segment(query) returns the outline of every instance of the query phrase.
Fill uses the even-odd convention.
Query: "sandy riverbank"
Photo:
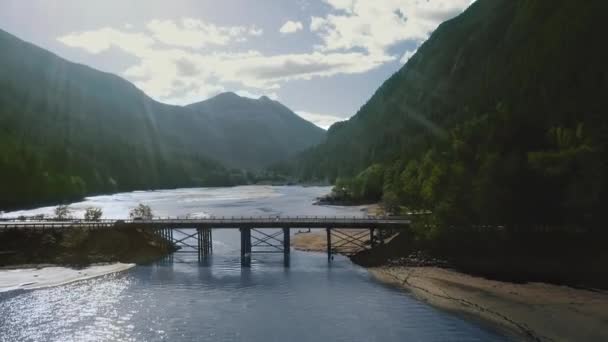
[[[326,238],[326,234],[324,230],[314,229],[310,232],[306,232],[298,233],[291,237],[291,245],[294,249],[302,251],[311,252],[325,252],[327,248]]]
[[[489,280],[472,276],[444,268],[431,267],[383,266],[368,268],[374,277],[383,282],[408,290],[416,297],[440,308],[463,313],[492,322],[524,336],[533,341],[608,341],[608,291],[593,291],[540,283],[529,283],[519,284]],[[324,230],[298,234],[292,238],[292,245],[296,250],[325,252],[326,248],[326,239]]]
[[[489,280],[471,276],[447,269],[432,267],[399,267],[372,267],[369,270],[378,280],[404,288],[420,299],[441,308],[466,313],[501,325],[526,336],[531,340],[544,341],[608,341],[608,292],[584,290],[561,286],[539,283],[516,284]]]
[[[326,233],[324,229],[312,229],[312,232],[297,232],[291,239],[291,246],[297,250],[311,252],[326,252],[327,248],[326,238]],[[360,209],[365,215],[374,216],[378,216],[383,213],[379,204],[362,205]],[[332,236],[333,243],[338,244],[344,240],[339,236]],[[351,233],[361,232],[360,230],[339,229],[343,231]]]
[[[29,290],[62,285],[77,281],[89,279],[109,274],[125,271],[135,266],[135,264],[113,263],[114,264],[93,265],[85,268],[79,269],[52,266],[36,268],[20,268],[0,269],[0,292],[5,292],[20,289]]]

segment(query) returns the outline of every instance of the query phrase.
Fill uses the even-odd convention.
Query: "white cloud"
[[[356,0],[325,0],[325,2],[326,2],[336,9],[341,10],[348,12],[352,12],[353,6],[355,4]]]
[[[70,33],[57,39],[63,44],[97,54],[114,47],[136,57],[136,62],[123,71],[122,75],[135,84],[152,97],[163,102],[181,104],[198,101],[226,90],[226,85],[246,89],[253,94],[274,94],[285,82],[346,74],[365,73],[386,63],[401,59],[389,52],[395,44],[406,41],[421,43],[440,22],[457,14],[469,4],[470,0],[323,0],[334,10],[324,17],[311,17],[310,30],[320,37],[321,44],[310,47],[310,52],[296,53],[268,54],[256,50],[232,52],[220,52],[214,48],[220,47],[228,51],[232,50],[233,45],[263,34],[262,29],[254,26],[220,26],[200,20],[187,18],[179,20],[153,20],[147,23],[144,30],[130,29],[103,28],[91,31]],[[293,32],[304,29],[301,22],[287,21],[280,31]],[[320,114],[306,113],[317,120],[333,116]],[[401,57],[402,63],[412,56],[410,50]],[[328,126],[327,122],[339,120],[337,117],[319,125]]]
[[[155,43],[154,39],[145,34],[139,33],[127,33],[111,28],[106,27],[95,31],[90,31],[79,33],[72,33],[57,39],[67,46],[83,48],[89,53],[97,54],[106,50],[113,46],[118,47],[129,53],[135,53],[139,51],[147,49]]]
[[[254,36],[261,36],[263,34],[263,30],[260,28],[254,26],[250,28],[249,28],[247,32],[249,35]]]
[[[235,61],[229,66],[234,69],[234,75],[230,75],[227,69],[223,75],[235,79],[239,79],[244,83],[252,87],[271,89],[276,88],[278,82],[303,79],[307,80],[313,77],[327,77],[342,73],[363,73],[383,64],[387,60],[380,58],[370,58],[364,54],[355,52],[347,53],[326,53],[315,52],[300,54],[288,54],[269,56],[258,54],[246,56],[234,55]],[[217,66],[221,68],[222,64]]]
[[[317,17],[313,16],[312,18],[311,16],[310,30],[313,32],[319,31],[324,25],[325,23],[325,19],[320,17]]]
[[[321,51],[335,51],[361,48],[373,55],[388,55],[388,50],[397,43],[405,41],[415,41],[420,42],[426,39],[433,30],[442,22],[460,13],[470,4],[472,0],[373,0],[323,0],[336,11],[322,18],[316,17],[311,18],[311,31],[317,32],[323,43],[317,47]]]
[[[168,48],[159,44],[159,37],[150,33],[125,33],[111,28],[104,28],[99,30],[68,34],[58,40],[69,46],[82,48],[92,53],[100,53],[112,47],[120,49],[138,58],[138,62],[124,71],[123,75],[152,97],[163,102],[181,104],[206,98],[224,90],[223,84],[228,83],[239,84],[243,87],[253,89],[261,93],[272,94],[285,82],[292,80],[308,80],[314,77],[327,77],[344,73],[350,74],[366,72],[387,62],[386,56],[369,56],[360,52],[318,52],[291,54],[266,55],[254,50],[236,53],[202,52],[182,48],[179,46],[195,44],[189,36],[172,39],[162,38],[165,45],[170,41],[179,47]],[[156,27],[157,22],[151,26]]]
[[[337,122],[346,120],[346,118],[330,114],[325,114],[315,113],[304,111],[296,111],[296,114],[308,121],[309,121],[318,126],[324,129],[328,129],[331,125]]]
[[[185,18],[178,22],[171,20],[152,20],[147,24],[147,28],[158,41],[168,45],[187,47],[198,49],[208,45],[226,45],[233,41],[242,41],[246,40],[248,36],[259,36],[264,32],[256,27],[233,26],[227,27],[219,26],[196,19]]]
[[[287,21],[280,29],[279,31],[284,34],[294,33],[303,29],[303,26],[301,22],[297,21]]]

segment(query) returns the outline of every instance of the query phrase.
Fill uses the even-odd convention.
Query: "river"
[[[238,231],[216,231],[214,235],[214,255],[208,260],[200,264],[196,256],[178,255],[155,264],[138,266],[126,272],[45,289],[0,293],[0,341],[292,341],[506,341],[511,339],[490,326],[447,312],[436,309],[400,290],[378,283],[362,268],[352,264],[347,258],[338,256],[329,265],[325,254],[292,251],[290,268],[283,267],[282,255],[254,255],[251,268],[240,268]],[[355,216],[364,215],[360,207],[312,206],[313,199],[328,192],[328,187],[292,187],[246,186],[232,188],[186,189],[134,192],[92,197],[71,206],[79,217],[87,206],[102,207],[105,218],[124,218],[137,203],[149,204],[156,215],[201,217],[214,216],[306,215]],[[4,216],[51,214],[53,207],[9,213]]]

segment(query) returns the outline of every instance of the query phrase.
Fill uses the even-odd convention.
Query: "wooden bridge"
[[[324,229],[326,233],[328,262],[335,253],[351,255],[363,250],[372,248],[378,244],[383,244],[385,236],[410,228],[410,221],[404,218],[388,217],[279,217],[270,217],[213,217],[200,219],[186,218],[167,218],[87,221],[83,220],[54,220],[0,219],[0,230],[31,229],[41,230],[66,229],[113,229],[134,228],[152,231],[168,243],[174,244],[183,253],[191,252],[196,253],[202,258],[211,254],[213,249],[212,238],[212,231],[216,229],[239,229],[241,237],[241,262],[243,266],[250,266],[252,253],[283,253],[285,265],[289,265],[291,229]]]

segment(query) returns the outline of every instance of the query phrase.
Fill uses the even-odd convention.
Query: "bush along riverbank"
[[[0,266],[48,264],[71,266],[85,266],[96,263],[120,262],[125,263],[148,263],[163,257],[175,251],[175,246],[162,238],[150,232],[137,228],[106,228],[93,230],[85,229],[35,230],[15,230],[0,232]]]

